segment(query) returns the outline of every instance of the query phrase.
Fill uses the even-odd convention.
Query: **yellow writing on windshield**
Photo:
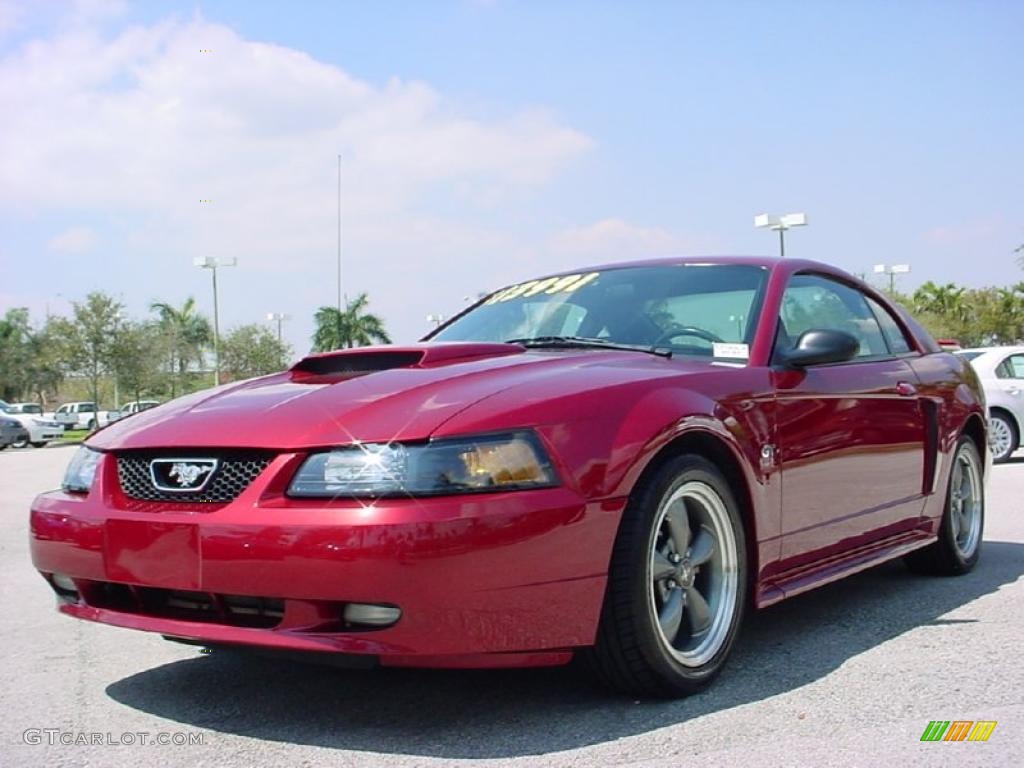
[[[547,295],[571,293],[599,277],[599,271],[590,273],[565,275],[530,281],[508,287],[498,291],[488,298],[484,303],[491,304],[508,301],[517,298],[535,296],[542,293]]]

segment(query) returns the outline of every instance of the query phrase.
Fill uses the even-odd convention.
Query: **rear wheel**
[[[613,552],[606,595],[596,645],[585,653],[585,659],[607,685],[633,695],[673,697],[695,693],[706,687],[721,671],[738,631],[746,595],[746,553],[744,532],[737,505],[725,477],[715,466],[696,454],[673,458],[638,484],[625,511]]]
[[[994,463],[1001,463],[1007,461],[1017,448],[1019,443],[1019,437],[1016,426],[1008,415],[1000,412],[992,412],[989,418],[989,447],[992,452]]]
[[[15,441],[16,442],[11,443],[12,447],[19,449],[24,448],[29,444],[29,439],[26,437]]]
[[[985,505],[982,460],[975,444],[968,436],[962,436],[957,444],[947,490],[946,506],[941,520],[938,540],[927,547],[907,555],[904,560],[914,572],[943,575],[959,575],[971,571],[979,559],[984,523],[984,509]]]

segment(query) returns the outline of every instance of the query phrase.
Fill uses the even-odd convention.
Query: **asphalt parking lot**
[[[50,590],[31,568],[27,551],[27,514],[32,495],[57,484],[72,449],[53,447],[0,453],[0,589],[3,595],[0,765],[135,766],[151,760],[162,766],[242,766],[265,765],[402,766],[462,763],[533,766],[655,765],[660,766],[845,765],[1024,765],[1024,673],[1019,660],[1024,623],[1024,455],[994,469],[990,480],[984,550],[979,568],[965,578],[941,579],[913,576],[896,562],[749,616],[731,663],[714,688],[700,696],[675,702],[635,702],[592,689],[575,669],[500,672],[348,671],[226,654],[208,654],[151,635],[71,620],[55,613]],[[920,737],[929,720],[997,720],[989,742],[921,743]],[[111,744],[66,746],[31,728],[102,735]],[[141,745],[159,734],[199,734],[203,744]]]

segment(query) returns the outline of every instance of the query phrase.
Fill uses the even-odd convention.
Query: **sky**
[[[1024,61],[1020,47],[1024,5],[1019,0],[642,2],[473,0],[326,2],[12,2],[0,0],[0,311],[26,305],[37,323],[99,288],[122,299],[132,316],[143,317],[154,299],[178,304],[193,295],[205,313],[212,313],[210,274],[193,266],[194,257],[237,257],[239,266],[218,271],[222,331],[285,312],[284,335],[298,356],[308,352],[315,308],[336,303],[339,154],[342,171],[342,283],[347,297],[365,292],[397,342],[412,342],[430,329],[427,314],[451,316],[479,293],[553,271],[664,254],[776,254],[775,235],[752,227],[754,214],[805,211],[810,224],[787,234],[787,255],[822,260],[870,277],[873,264],[911,264],[897,284],[907,290],[927,280],[984,286],[1024,280],[1012,251],[1024,241]]]

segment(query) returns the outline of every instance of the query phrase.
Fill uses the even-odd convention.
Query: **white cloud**
[[[96,241],[96,234],[89,227],[73,227],[51,238],[48,242],[48,246],[53,250],[66,253],[82,253],[92,250]]]
[[[373,84],[293,49],[243,39],[230,28],[197,17],[105,32],[104,12],[118,4],[83,3],[76,21],[61,20],[48,36],[32,40],[0,58],[0,207],[24,221],[56,216],[59,226],[86,223],[104,232],[105,256],[110,262],[104,289],[143,300],[172,291],[202,295],[206,285],[187,269],[194,254],[239,255],[240,269],[225,278],[227,323],[253,321],[246,312],[287,311],[299,319],[333,298],[337,154],[343,157],[346,293],[369,291],[375,309],[393,324],[398,339],[419,335],[426,312],[451,311],[464,294],[493,283],[482,260],[522,248],[495,224],[481,225],[475,213],[530,194],[591,148],[592,140],[542,109],[526,108],[497,117],[480,116],[421,82],[394,79]],[[51,240],[50,247],[63,253],[90,247],[91,235],[72,229]],[[244,282],[248,304],[233,303],[231,291]],[[297,320],[296,334],[309,335]]]
[[[617,217],[603,219],[586,226],[566,229],[558,233],[552,238],[550,246],[552,251],[569,255],[629,260],[667,255],[687,255],[714,250],[715,240],[707,235],[673,232],[662,228],[637,226]]]

